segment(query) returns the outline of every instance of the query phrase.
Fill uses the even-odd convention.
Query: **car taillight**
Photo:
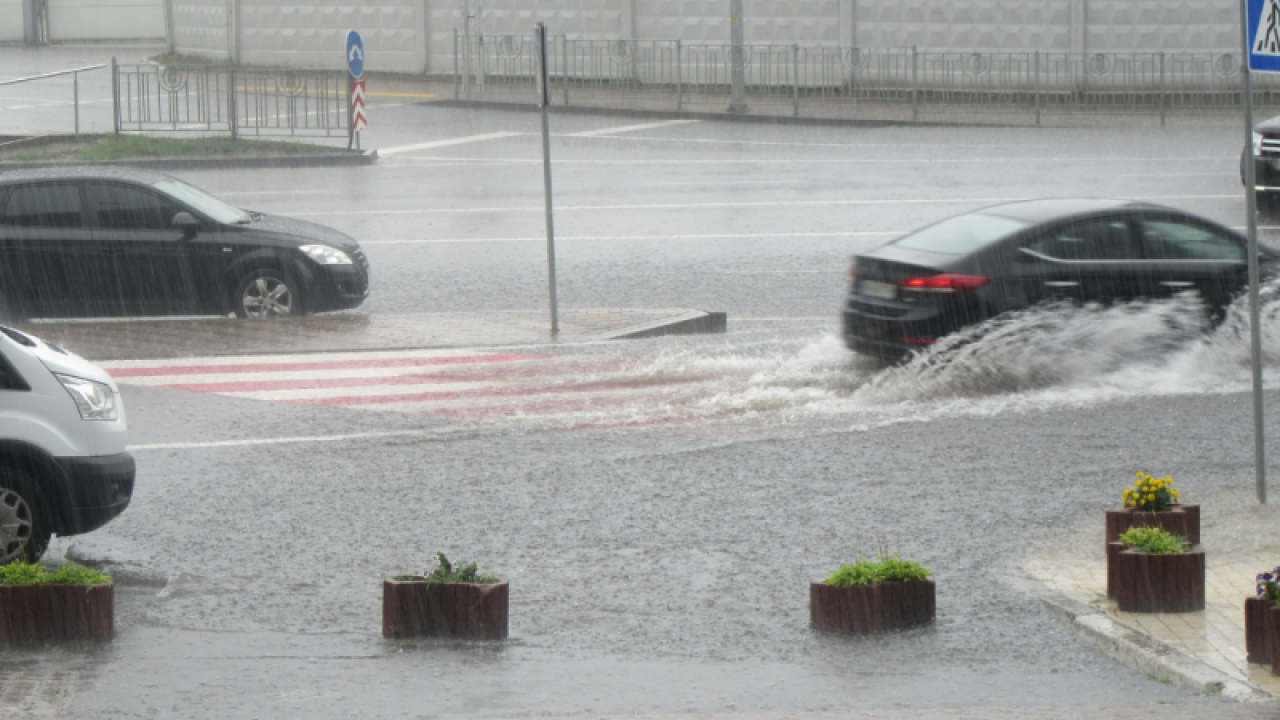
[[[922,292],[941,293],[966,292],[975,290],[982,287],[988,283],[989,279],[985,277],[956,274],[941,274],[937,275],[910,278],[899,281],[899,286],[906,290]]]

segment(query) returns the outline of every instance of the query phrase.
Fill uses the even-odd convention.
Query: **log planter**
[[[1271,654],[1272,674],[1276,676],[1280,676],[1280,606],[1273,606],[1268,610],[1269,622],[1268,628],[1270,641],[1268,644]]]
[[[385,579],[383,585],[383,636],[387,638],[430,636],[444,636],[490,640],[506,639],[508,632],[509,594],[508,582],[486,584],[427,582],[421,576],[406,580]]]
[[[66,641],[108,642],[114,634],[114,598],[113,585],[37,584],[0,586],[0,646]]]
[[[1261,597],[1248,597],[1244,603],[1247,659],[1248,663],[1272,664],[1275,654],[1273,647],[1274,638],[1272,613],[1273,605]]]
[[[1189,612],[1205,610],[1205,555],[1203,550],[1189,550],[1183,553],[1165,554],[1144,553],[1125,546],[1112,557],[1109,545],[1109,554],[1112,558],[1109,570],[1109,583],[1119,610],[1130,612]]]
[[[910,581],[886,581],[864,586],[836,586],[821,582],[812,582],[810,586],[810,612],[812,625],[817,628],[837,632],[864,634],[914,627],[932,623],[936,614],[936,600],[935,583],[931,580],[914,580]]]
[[[1106,543],[1117,542],[1120,535],[1132,527],[1157,527],[1184,538],[1192,545],[1200,544],[1200,507],[1193,504],[1188,505],[1178,504],[1167,511],[1157,512],[1141,511],[1131,508],[1106,511]]]

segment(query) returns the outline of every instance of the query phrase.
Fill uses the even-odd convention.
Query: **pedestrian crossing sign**
[[[1248,14],[1247,37],[1249,42],[1248,53],[1249,67],[1251,71],[1272,72],[1280,72],[1280,0],[1247,0]]]

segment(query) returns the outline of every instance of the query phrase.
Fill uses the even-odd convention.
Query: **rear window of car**
[[[936,253],[961,255],[977,251],[1026,227],[1026,223],[1006,217],[981,214],[967,214],[947,219],[899,239],[892,244],[900,247]]]

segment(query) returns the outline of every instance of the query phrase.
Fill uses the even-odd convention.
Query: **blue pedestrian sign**
[[[1280,0],[1248,0],[1247,6],[1248,18],[1247,30],[1249,63],[1249,68],[1254,71],[1269,72],[1280,72]]]
[[[347,66],[353,78],[359,79],[363,73],[364,67],[364,47],[362,39],[358,31],[351,30],[346,34],[345,50]]]

